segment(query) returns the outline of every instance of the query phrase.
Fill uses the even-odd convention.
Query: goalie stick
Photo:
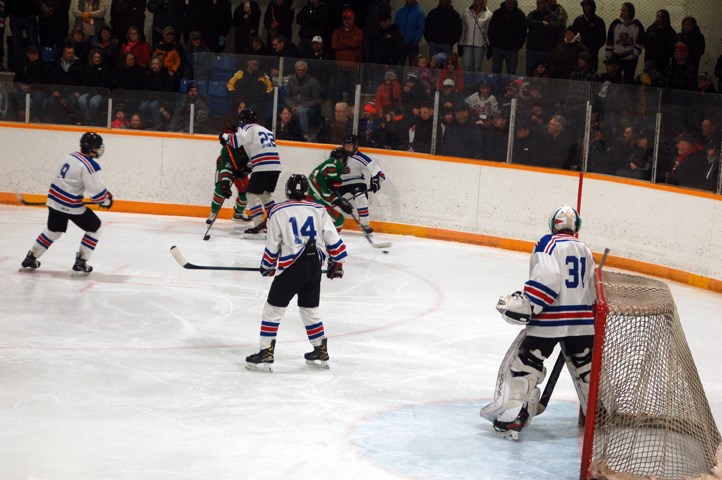
[[[18,200],[22,205],[31,206],[45,206],[47,202],[47,201],[34,202],[25,200],[23,196],[21,194],[15,193],[16,196]],[[82,204],[85,205],[100,205],[96,203],[91,201],[83,201]]]
[[[212,270],[235,271],[249,271],[260,272],[260,267],[241,267],[221,266],[199,265],[188,262],[177,246],[172,246],[170,249],[170,253],[180,266],[186,269],[199,270]],[[327,273],[327,269],[321,269],[323,274]]]
[[[545,386],[544,390],[540,398],[537,416],[544,412],[548,404],[565,362],[565,354],[562,348],[559,354]],[[598,268],[601,270],[606,262],[607,257],[610,252],[610,248],[605,248],[603,255]]]

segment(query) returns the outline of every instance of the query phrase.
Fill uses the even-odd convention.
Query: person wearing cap
[[[150,56],[158,56],[162,59],[163,65],[174,79],[175,89],[177,90],[179,82],[178,77],[176,73],[182,72],[182,56],[180,48],[175,40],[175,30],[169,26],[163,29],[163,38],[156,46]]]
[[[263,17],[263,23],[267,32],[267,44],[270,45],[272,38],[276,35],[281,34],[290,41],[292,38],[292,31],[294,16],[294,5],[293,0],[268,0],[268,6]]]
[[[358,130],[358,145],[371,147],[376,146],[377,139],[376,134],[380,124],[379,112],[374,101],[372,101],[365,104],[361,112],[361,118],[359,119]]]
[[[462,101],[456,104],[453,108],[454,114],[454,120],[446,128],[441,140],[437,153],[441,155],[465,158],[481,158],[481,132],[480,128],[476,123],[472,109],[466,102]]]
[[[443,83],[446,79],[454,79],[454,88],[456,92],[460,93],[464,92],[465,73],[459,65],[458,53],[452,53],[446,61],[445,66],[439,73],[436,82],[436,89],[440,91]]]
[[[558,42],[565,27],[559,23],[559,17],[553,14],[548,0],[537,0],[536,5],[536,9],[529,12],[526,19],[528,30],[527,41],[526,64],[526,75],[532,76],[537,66],[541,63],[547,63],[553,49]]]
[[[624,2],[621,7],[620,16],[611,23],[608,31],[605,49],[605,58],[617,58],[622,71],[623,82],[627,84],[632,84],[635,77],[638,60],[644,46],[644,27],[635,17],[636,13],[634,5],[630,2]]]
[[[16,69],[12,85],[16,88],[8,93],[9,110],[12,118],[18,121],[25,121],[26,95],[30,93],[30,115],[31,121],[43,120],[43,104],[47,95],[42,88],[42,84],[47,84],[52,75],[53,64],[42,59],[37,46],[31,44],[26,47],[25,59]]]
[[[493,12],[489,24],[489,48],[491,49],[492,73],[502,73],[502,66],[506,63],[506,74],[515,75],[517,70],[519,50],[523,47],[527,37],[526,16],[518,7],[518,0],[506,0]],[[490,53],[487,49],[487,58]]]
[[[189,33],[188,37],[189,41],[185,48],[183,63],[183,77],[187,79],[193,79],[195,74],[195,55],[198,53],[208,53],[210,50],[203,40],[202,36],[199,31],[194,30]]]
[[[335,67],[332,54],[325,48],[325,44],[323,39],[320,35],[316,35],[312,39],[310,54],[304,58],[311,60],[310,64],[314,75],[319,83],[322,98],[327,98],[329,94],[329,87],[335,72]]]
[[[97,38],[100,28],[105,25],[106,1],[90,0],[76,0],[71,11],[76,20],[73,27],[81,29],[87,38],[94,42]]]
[[[645,55],[645,61],[654,61],[658,70],[663,73],[671,61],[676,35],[676,31],[672,28],[669,12],[665,9],[661,9],[656,12],[655,21],[645,30],[645,43],[644,47]]]
[[[570,79],[572,71],[577,67],[577,62],[580,53],[588,53],[588,49],[581,41],[581,37],[573,26],[566,27],[563,40],[556,45],[552,51],[550,58],[550,75],[552,78],[565,79]],[[589,63],[592,63],[590,58]]]
[[[390,104],[399,105],[401,97],[401,86],[398,80],[397,74],[393,70],[389,70],[385,73],[383,82],[378,87],[376,91],[375,98],[376,108],[380,110]]]
[[[455,80],[448,78],[443,81],[440,91],[439,105],[445,108],[447,107],[453,109],[459,102],[464,100],[461,94],[456,91]]]
[[[697,89],[697,76],[696,67],[688,61],[689,48],[685,42],[676,41],[673,56],[673,60],[664,72],[664,86],[671,89],[693,91]]]
[[[593,60],[590,52],[583,51],[578,54],[575,68],[571,71],[570,78],[571,80],[584,81],[593,81],[596,74],[596,69],[593,65]]]
[[[697,87],[696,91],[701,93],[712,94],[716,94],[718,93],[713,84],[712,80],[712,76],[707,72],[703,72],[698,75],[697,80]]]
[[[162,32],[165,27],[172,26],[176,32],[179,31],[184,19],[186,12],[186,4],[185,0],[148,0],[147,9],[152,15],[152,26],[151,43],[155,45],[162,40]],[[142,30],[144,26],[141,23],[133,26]],[[191,18],[195,18],[195,12],[190,11]],[[146,66],[149,58],[146,58],[142,66]],[[144,38],[141,33],[140,38]]]
[[[453,45],[457,43],[461,37],[462,31],[462,21],[460,15],[451,4],[451,0],[438,0],[438,6],[429,11],[426,20],[424,36],[428,43],[430,48],[430,54],[432,57],[438,53],[443,52],[448,56],[452,54]]]
[[[250,38],[258,33],[259,29],[261,15],[261,11],[257,1],[253,0],[242,0],[233,12],[232,22],[235,32],[234,52],[237,54],[244,54],[250,45]]]
[[[685,16],[682,21],[682,27],[680,31],[677,35],[676,40],[686,43],[689,49],[688,62],[692,64],[695,68],[695,74],[698,70],[701,57],[705,51],[705,38],[698,25],[696,18],[691,16]]]
[[[481,72],[483,60],[489,47],[489,24],[491,19],[492,13],[487,7],[487,0],[473,0],[472,4],[462,12],[462,34],[457,48],[461,57],[463,58],[463,70],[469,72]]]
[[[402,64],[408,63],[410,65],[414,65],[419,51],[419,44],[423,35],[425,26],[425,15],[416,0],[405,0],[404,6],[398,9],[395,14],[394,22],[399,28],[403,37],[403,49]]]
[[[342,26],[334,30],[332,37],[331,46],[335,53],[336,66],[335,89],[333,96],[335,100],[350,100],[350,98],[344,98],[349,92],[353,92],[358,81],[357,76],[358,64],[362,61],[363,43],[363,32],[355,24],[355,14],[351,9],[347,9],[342,12]]]
[[[704,189],[706,186],[706,176],[708,165],[706,152],[699,138],[694,134],[687,132],[683,132],[673,140],[675,146],[678,154],[672,167],[665,175],[666,183],[686,187]]]
[[[384,65],[400,65],[403,61],[403,37],[398,26],[393,23],[390,15],[385,15],[379,21],[380,27],[369,41],[369,53],[366,58],[366,62]],[[368,38],[367,32],[364,32],[365,38]]]
[[[315,37],[322,37],[327,27],[327,23],[331,20],[328,7],[324,0],[308,0],[307,4],[299,11],[296,17],[296,22],[299,26],[299,50],[302,57],[308,58],[312,52],[312,42]]]
[[[600,49],[606,44],[606,25],[603,19],[596,14],[596,4],[595,0],[582,0],[580,3],[583,13],[575,18],[572,25],[579,34],[582,42],[588,49],[591,57],[589,64],[596,73],[598,66],[598,57]]]

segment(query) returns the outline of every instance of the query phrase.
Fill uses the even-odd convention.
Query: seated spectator
[[[674,139],[677,150],[677,157],[670,171],[666,176],[666,183],[685,187],[705,189],[707,185],[707,180],[706,175],[708,168],[707,154],[699,139],[693,134],[684,132]]]
[[[472,115],[471,107],[467,103],[463,101],[454,106],[454,120],[446,129],[438,153],[442,155],[459,157],[464,158],[481,158],[481,141],[480,131]]]
[[[445,52],[439,52],[431,57],[428,67],[431,69],[434,74],[434,79],[439,71],[445,67],[448,56]]]
[[[43,107],[48,93],[49,81],[52,77],[53,63],[41,59],[38,46],[31,44],[25,49],[26,57],[16,70],[13,80],[14,90],[8,94],[8,101],[11,113],[17,121],[24,121],[26,117],[26,110],[29,106],[31,122],[43,121],[44,117]],[[30,94],[30,106],[26,104],[26,94]]]
[[[187,79],[193,79],[195,75],[196,65],[196,60],[195,55],[210,52],[210,50],[203,40],[200,32],[196,31],[191,31],[188,36],[189,40],[184,52],[183,69],[183,77]]]
[[[86,85],[91,88],[86,89],[78,98],[78,102],[81,119],[84,125],[95,126],[106,126],[106,120],[100,116],[104,106],[107,105],[107,99],[110,86],[110,80],[111,70],[109,66],[105,64],[101,51],[97,49],[93,49],[88,58]]]
[[[577,145],[569,135],[567,122],[563,116],[559,115],[552,116],[547,125],[547,134],[543,139],[541,143],[541,148],[538,157],[539,161],[538,165],[544,167],[562,169],[576,169],[578,161]]]
[[[656,62],[653,60],[647,60],[644,64],[642,73],[635,79],[634,84],[642,86],[660,88],[664,88],[664,80],[660,71],[658,70]]]
[[[113,119],[111,123],[111,128],[118,129],[124,129],[129,128],[129,123],[127,119],[125,113],[124,106],[121,104],[114,108]]]
[[[456,92],[455,86],[455,82],[452,78],[448,78],[444,80],[441,87],[439,105],[443,108],[451,108],[452,112],[454,108],[459,102],[465,100],[460,94]]]
[[[129,121],[128,128],[134,130],[145,130],[144,126],[145,122],[143,121],[142,117],[139,113],[135,113],[133,114],[132,114]]]
[[[52,77],[53,86],[50,94],[46,100],[46,112],[50,121],[54,123],[67,124],[81,124],[78,100],[83,86],[86,82],[86,68],[84,63],[75,56],[75,51],[73,45],[66,45],[63,49],[61,56],[56,62]]]
[[[582,42],[581,37],[573,26],[567,26],[565,31],[563,40],[558,43],[552,51],[549,63],[550,63],[551,77],[561,79],[569,79],[573,70],[577,67],[579,54],[583,53],[588,53],[588,49]],[[591,65],[591,54],[587,63]]]
[[[145,69],[136,63],[136,56],[131,52],[126,52],[123,56],[123,61],[116,69],[111,82],[113,84],[113,88],[117,88],[125,90],[143,90],[145,85]]]
[[[431,95],[434,90],[436,82],[436,73],[430,66],[429,60],[424,55],[418,55],[413,68],[409,72],[408,76],[414,75],[418,80],[420,84],[424,89],[427,95]]]
[[[158,56],[162,59],[162,65],[174,79],[174,89],[178,89],[179,80],[176,74],[182,72],[182,56],[180,48],[175,40],[175,31],[173,27],[167,25],[162,32],[162,39],[157,45],[151,54],[151,57]]]
[[[596,68],[592,64],[592,58],[590,52],[580,52],[577,56],[576,64],[569,77],[571,80],[584,81],[592,81],[596,74]]]
[[[705,117],[701,123],[702,142],[707,155],[708,167],[705,177],[706,181],[706,189],[712,191],[716,191],[720,165],[720,147],[722,142],[722,138],[718,131],[717,122],[711,118]]]
[[[321,138],[324,143],[337,145],[341,145],[346,136],[352,133],[353,129],[353,122],[351,116],[351,110],[349,106],[346,102],[336,102],[334,109],[334,119],[325,130]]]
[[[276,34],[271,41],[271,49],[270,54],[277,57],[296,58],[300,58],[300,53],[297,47],[284,36],[280,34]]]
[[[625,128],[625,137],[627,137],[626,149],[623,153],[624,166],[615,172],[615,175],[630,178],[641,180],[649,180],[651,176],[651,159],[653,152],[651,148],[648,136],[642,131],[634,131],[634,127],[629,127],[632,132],[628,135]],[[616,155],[617,151],[611,154]]]
[[[708,72],[703,72],[698,75],[697,82],[697,92],[703,93],[716,94],[718,93],[713,84],[712,77]]]
[[[194,119],[193,133],[210,133],[211,129],[209,123],[209,109],[206,100],[200,94],[198,87],[194,83],[190,83],[186,97],[182,106],[175,111],[168,127],[170,131],[189,133],[191,120],[191,105],[194,105]]]
[[[407,76],[401,89],[401,105],[404,115],[408,117],[414,108],[418,109],[421,104],[430,101],[430,95],[420,81],[416,73],[409,73]]]
[[[278,114],[278,120],[275,138],[280,140],[299,141],[306,141],[306,138],[301,133],[297,121],[293,118],[293,114],[291,110],[288,106],[284,106]]]
[[[319,83],[313,76],[308,73],[308,64],[303,60],[298,60],[294,65],[295,74],[289,77],[286,87],[286,92],[285,99],[286,103],[291,109],[300,126],[301,133],[307,140],[309,136],[309,129],[312,124],[317,122],[320,116],[320,106],[321,102]]]
[[[551,74],[548,61],[544,61],[537,63],[535,67],[530,76],[537,78],[549,78]]]
[[[441,112],[439,116],[439,124],[440,130],[437,137],[437,141],[439,141],[439,143],[443,143],[443,139],[448,128],[454,121],[454,110],[453,106],[441,106]]]
[[[66,42],[74,47],[75,54],[82,62],[86,61],[92,47],[91,41],[85,34],[81,28],[75,28],[71,30]]]
[[[116,66],[119,60],[120,45],[118,43],[117,39],[112,37],[110,28],[107,25],[100,28],[97,41],[94,43],[93,48],[98,49],[103,57],[103,63],[108,67],[112,68]]]
[[[406,117],[397,106],[392,105],[388,105],[384,110],[382,115],[379,120],[379,124],[375,135],[377,147],[394,150],[407,150],[409,141],[408,136],[410,125]]]
[[[491,87],[488,81],[484,80],[478,86],[477,92],[467,97],[465,101],[472,109],[474,118],[482,122],[483,125],[487,125],[491,124],[494,115],[499,114],[499,108],[497,100],[495,96],[491,94]]]
[[[461,95],[464,91],[464,72],[458,64],[458,54],[452,53],[447,60],[444,68],[440,70],[439,74],[436,81],[436,90],[441,90],[443,83],[446,79],[450,79],[454,80],[454,90]]]
[[[697,87],[697,69],[695,65],[688,61],[689,52],[689,48],[687,44],[679,41],[676,42],[672,61],[664,73],[664,84],[665,88],[680,90],[694,91]]]
[[[149,67],[145,74],[144,90],[156,92],[171,92],[175,91],[175,82],[163,63],[162,57],[158,55],[154,55],[150,60]],[[164,104],[164,100],[162,96],[150,94],[144,98],[139,107],[139,112],[142,118],[149,122],[148,128],[157,131],[162,131],[164,122],[161,113],[161,108]]]
[[[385,73],[384,80],[377,88],[375,96],[375,102],[378,109],[382,109],[388,105],[399,105],[401,98],[401,87],[399,83],[397,75],[393,70],[390,70]]]
[[[141,67],[146,67],[150,59],[151,47],[149,43],[142,38],[140,31],[137,26],[132,26],[128,29],[126,42],[121,45],[120,52],[121,57],[124,58],[126,53],[133,53],[137,64]]]
[[[492,123],[492,127],[483,129],[481,138],[482,152],[481,158],[485,160],[498,161],[502,162],[506,161],[507,155],[508,140],[509,134],[509,120],[505,113],[500,113],[494,116]]]
[[[376,137],[376,133],[379,127],[380,122],[378,116],[378,111],[374,102],[368,102],[364,107],[361,113],[361,117],[359,121],[358,134],[359,145],[371,147],[375,146]]]
[[[242,53],[249,55],[267,55],[270,53],[266,45],[263,41],[260,36],[254,34],[249,40],[249,48]]]
[[[412,126],[409,131],[410,149],[412,151],[422,153],[430,153],[433,132],[435,127],[433,120],[433,107],[428,102],[419,107],[419,118]]]

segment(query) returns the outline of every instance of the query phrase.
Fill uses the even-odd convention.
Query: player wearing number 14
[[[594,259],[587,245],[575,237],[581,226],[581,218],[574,208],[563,205],[552,213],[549,222],[551,233],[543,236],[535,246],[530,260],[529,275],[523,290],[500,298],[496,308],[507,322],[525,327],[510,348],[500,367],[494,401],[481,410],[481,416],[493,422],[494,429],[501,434],[516,439],[521,431],[539,411],[540,390],[537,386],[545,379],[546,371],[543,361],[551,355],[556,344],[561,343],[568,369],[572,375],[582,409],[586,413],[594,329],[593,305],[596,297],[593,279]]]
[[[309,366],[327,368],[329,358],[324,327],[319,312],[321,277],[321,268],[328,253],[327,277],[331,279],[343,277],[342,259],[347,256],[346,248],[325,208],[320,204],[304,200],[309,186],[308,180],[304,175],[292,174],[286,184],[286,195],[288,200],[275,205],[269,214],[265,248],[260,267],[261,275],[274,277],[263,311],[260,332],[260,351],[245,358],[248,370],[272,372],[277,332],[285,311],[293,297],[297,295],[297,301],[308,339],[313,347],[313,351],[305,354],[304,358]]]

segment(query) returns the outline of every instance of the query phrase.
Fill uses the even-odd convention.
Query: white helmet
[[[577,211],[573,208],[567,205],[562,205],[551,214],[549,221],[549,226],[552,234],[563,232],[575,234],[581,229],[582,220]]]

